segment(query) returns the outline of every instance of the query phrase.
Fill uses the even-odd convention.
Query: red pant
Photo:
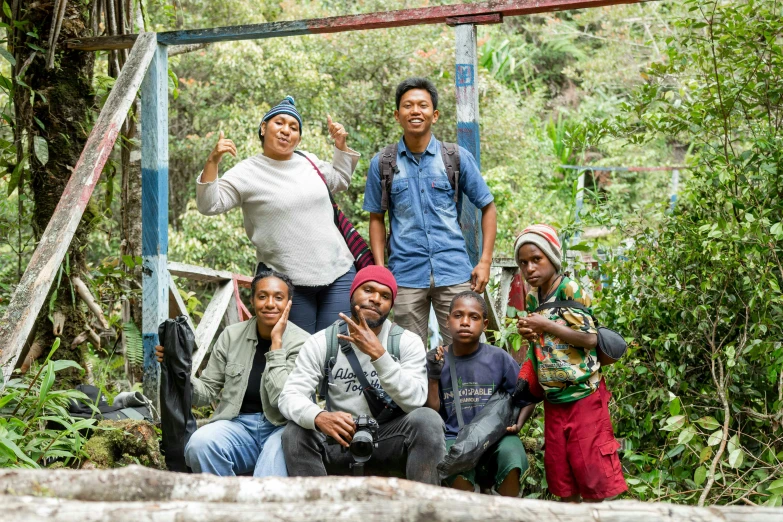
[[[627,490],[617,450],[620,446],[614,437],[608,406],[611,395],[602,379],[597,391],[587,397],[571,403],[556,404],[545,401],[544,407],[545,417],[545,470],[550,493],[560,497],[568,497],[579,494],[585,499],[602,499],[615,496]]]

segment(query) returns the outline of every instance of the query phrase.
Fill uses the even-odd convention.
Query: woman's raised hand
[[[347,140],[348,134],[343,125],[332,121],[331,116],[327,115],[327,125],[330,136],[334,141],[335,147],[343,151],[347,151]]]
[[[212,162],[216,165],[220,163],[224,154],[228,153],[236,157],[237,153],[236,147],[232,140],[225,138],[222,129],[219,133],[218,140],[209,157],[208,162]]]

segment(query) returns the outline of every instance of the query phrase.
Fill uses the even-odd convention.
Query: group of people
[[[411,480],[469,490],[488,485],[500,495],[519,496],[520,478],[529,465],[518,433],[539,402],[545,401],[545,466],[549,491],[567,501],[602,501],[626,490],[608,409],[609,394],[603,381],[590,300],[578,283],[561,273],[561,250],[556,231],[545,225],[531,225],[515,241],[515,258],[526,281],[526,314],[518,319],[518,331],[530,344],[522,369],[505,350],[480,342],[488,324],[487,305],[481,295],[488,282],[496,229],[494,200],[472,155],[463,148],[436,140],[431,131],[439,116],[437,90],[427,78],[408,78],[397,87],[395,116],[404,136],[371,159],[363,207],[370,215],[369,240],[375,264],[356,271],[353,256],[335,222],[331,194],[348,188],[360,155],[347,146],[348,132],[329,117],[326,123],[335,148],[331,164],[298,149],[304,124],[291,96],[265,114],[258,131],[263,153],[244,160],[218,178],[218,164],[226,153],[236,156],[236,146],[221,134],[197,181],[198,210],[210,216],[241,206],[246,232],[256,248],[258,265],[251,287],[255,318],[229,326],[220,334],[201,377],[192,379],[194,407],[218,402],[211,422],[194,432],[185,449],[186,464],[195,472],[265,476],[319,476],[348,473],[356,458],[348,449],[355,434],[371,420],[374,448],[364,467],[365,473],[404,476]],[[442,479],[437,468],[465,426],[471,423],[495,393],[506,392],[521,412],[503,437],[484,452],[475,469]],[[464,196],[482,211],[483,255],[476,266],[471,265],[459,224],[459,209]],[[426,351],[429,309],[435,310],[443,340],[442,346]],[[560,301],[578,302],[579,306],[564,307]]]

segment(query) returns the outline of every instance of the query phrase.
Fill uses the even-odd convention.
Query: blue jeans
[[[196,473],[208,473],[220,476],[231,476],[253,472],[253,477],[278,476],[287,477],[288,475],[282,448],[282,435],[284,426],[275,426],[264,417],[263,413],[241,414],[230,420],[219,420],[199,428],[191,437],[185,449],[185,462]]]
[[[351,267],[349,271],[329,285],[313,287],[303,286],[296,286],[289,318],[291,322],[311,334],[325,329],[338,319],[341,312],[350,315],[350,289],[356,273],[355,267]]]

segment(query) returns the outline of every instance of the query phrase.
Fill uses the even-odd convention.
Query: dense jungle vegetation
[[[690,503],[780,506],[783,502],[783,108],[783,0],[686,0],[656,2],[509,18],[499,25],[479,26],[481,169],[496,199],[499,223],[495,257],[510,257],[514,238],[528,223],[548,222],[562,231],[574,256],[568,270],[602,283],[593,288],[599,318],[631,340],[629,355],[604,373],[615,398],[611,409],[632,498]],[[411,75],[431,77],[441,91],[441,118],[434,130],[441,140],[456,140],[453,28],[439,25],[214,44],[170,57],[170,260],[244,273],[251,272],[255,254],[244,232],[240,210],[217,217],[200,216],[195,206],[195,179],[221,130],[237,144],[240,159],[261,151],[255,130],[262,115],[287,94],[295,97],[305,122],[301,148],[328,158],[327,113],[350,130],[349,144],[363,155],[349,191],[338,196],[340,205],[366,237],[368,216],[361,210],[367,167],[374,153],[400,136],[392,115],[396,83]],[[139,383],[141,355],[139,209],[138,136],[128,124],[104,172],[36,328],[35,344],[40,356],[0,393],[0,466],[77,465],[86,456],[78,422],[62,432],[48,429],[45,421],[63,417],[73,383],[88,378],[111,396]],[[0,49],[0,194],[0,313],[7,306],[96,117],[118,74],[118,54],[57,50],[52,70],[44,68],[53,3],[2,1],[4,44]],[[307,18],[454,3],[445,1],[145,0],[143,10],[126,13],[129,27],[158,31]],[[670,207],[670,172],[587,171],[582,210],[576,215],[577,172],[562,165],[640,167],[683,166],[676,206]],[[93,35],[92,1],[70,1],[60,38]],[[103,310],[108,327],[99,331],[74,290],[73,277],[85,282]],[[547,497],[542,458],[534,458],[531,472],[523,479],[526,497]],[[184,285],[183,297],[195,318],[203,312],[213,287]],[[541,412],[521,433],[526,438],[543,436]],[[228,157],[220,167],[223,172],[237,160]],[[586,265],[582,255],[601,261]]]

